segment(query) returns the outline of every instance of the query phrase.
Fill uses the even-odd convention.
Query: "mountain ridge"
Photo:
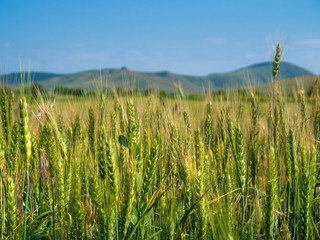
[[[136,87],[143,90],[150,88],[171,92],[175,91],[173,82],[180,82],[187,93],[203,92],[204,89],[210,88],[211,90],[240,87],[247,85],[249,81],[252,85],[268,83],[272,80],[272,62],[262,62],[231,71],[222,73],[214,73],[204,76],[189,75],[174,73],[167,70],[152,72],[138,71],[130,70],[125,67],[119,68],[107,68],[100,70],[87,70],[79,72],[64,74],[58,74],[46,72],[31,72],[27,74],[30,75],[32,82],[43,85],[46,89],[51,89],[55,86],[60,86],[74,88],[81,88],[91,90],[96,90],[102,84],[106,87],[120,87],[127,88]],[[278,79],[287,79],[297,77],[310,76],[314,76],[314,73],[294,64],[287,62],[281,62],[278,75]],[[0,75],[1,82],[10,86],[16,86],[21,82],[20,73],[10,73],[8,74]]]

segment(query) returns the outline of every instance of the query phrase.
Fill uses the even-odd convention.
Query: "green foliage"
[[[57,95],[67,95],[80,96],[84,96],[85,94],[84,90],[80,88],[68,88],[60,86],[58,86],[54,88],[53,93]]]

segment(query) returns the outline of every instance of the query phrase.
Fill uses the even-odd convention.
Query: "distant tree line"
[[[68,88],[66,87],[58,86],[54,88],[53,93],[56,95],[64,95],[81,96],[85,96],[86,94],[86,93],[83,89],[79,88]]]
[[[55,95],[73,96],[80,97],[93,96],[97,95],[101,91],[86,91],[81,88],[71,88],[60,86],[56,86],[53,90],[47,91],[41,84],[35,83],[29,84],[31,85],[26,85],[22,88],[12,88],[5,86],[0,87],[5,91],[12,91],[15,95],[19,95],[23,91],[24,95],[30,98],[36,99],[39,97],[46,99]],[[159,90],[152,88],[143,89],[133,88],[129,89],[118,87],[113,89],[107,88],[100,90],[108,96],[112,98],[116,96],[148,96],[153,95],[158,96],[161,98],[174,98],[180,94],[178,93],[169,93],[163,90]],[[210,96],[214,98],[220,98],[227,99],[228,96],[235,94],[242,97],[243,99],[250,98],[249,93],[250,91],[246,88],[240,88],[236,89],[223,89],[215,90],[208,92],[190,94],[186,94],[186,98],[190,100],[204,100],[206,96]],[[320,90],[318,86],[319,78],[315,84],[306,90],[306,96],[311,97],[320,94]],[[269,96],[264,93],[258,91],[254,91],[255,96],[259,97],[261,101],[267,101],[268,97]],[[286,94],[288,102],[295,99],[297,94],[295,91],[291,91]]]

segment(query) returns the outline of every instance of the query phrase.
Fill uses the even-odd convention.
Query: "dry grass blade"
[[[207,204],[209,205],[217,201],[218,201],[223,198],[229,195],[230,194],[231,194],[242,189],[238,188],[236,189],[231,191],[218,197],[214,199],[209,201]]]

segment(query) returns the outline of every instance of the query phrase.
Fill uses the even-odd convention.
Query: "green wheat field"
[[[268,96],[260,96],[255,88],[248,87],[245,91],[230,90],[223,95],[204,94],[201,99],[189,99],[179,87],[179,94],[170,98],[155,93],[147,96],[99,92],[84,97],[32,94],[25,85],[13,90],[2,85],[0,98],[1,114],[0,167],[0,239],[147,239],[320,239],[320,183],[320,101],[317,80],[311,90],[297,89],[296,94],[290,98],[285,95],[277,78],[281,53],[279,44],[273,63],[273,77],[272,88]]]

